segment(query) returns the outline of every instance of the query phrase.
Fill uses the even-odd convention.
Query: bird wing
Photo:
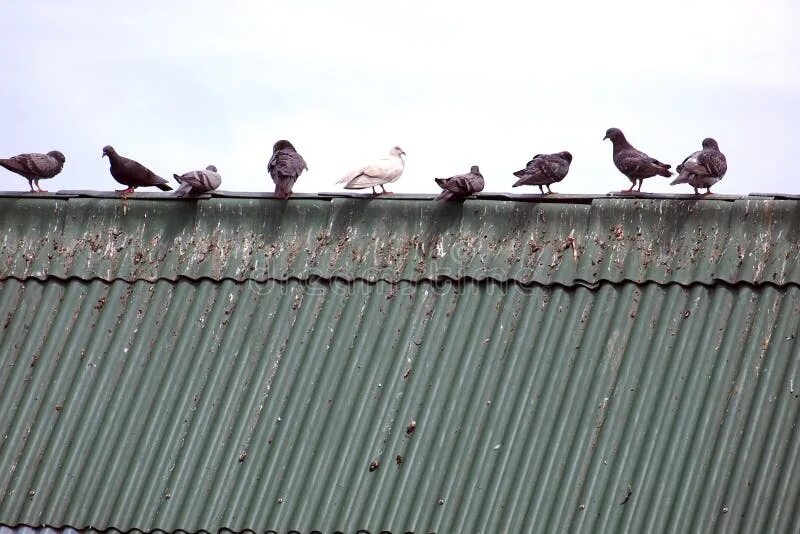
[[[273,154],[268,164],[268,171],[273,178],[279,177],[286,178],[292,178],[296,179],[304,170],[307,170],[307,164],[300,154],[293,150],[287,149],[282,149]]]
[[[461,196],[466,196],[482,190],[483,188],[483,181],[482,176],[471,173],[461,174],[449,178],[437,180],[437,183],[444,189]]]
[[[404,167],[401,158],[383,158],[348,174],[342,178],[336,183],[346,183],[345,188],[363,188],[386,184],[395,181],[402,173]]]
[[[167,180],[157,175],[143,165],[136,161],[122,156],[118,156],[117,164],[112,166],[111,170],[112,174],[117,181],[126,185],[138,187],[166,184]]]
[[[519,180],[513,184],[513,188],[520,185],[547,185],[553,182],[550,176],[551,172],[549,168],[550,164],[546,155],[539,154],[528,162],[525,169],[514,173],[515,176],[519,177]]]
[[[221,180],[219,174],[212,171],[204,170],[198,170],[196,171],[192,171],[179,176],[175,176],[175,179],[182,184],[187,184],[192,188],[203,192],[213,190],[219,187]]]
[[[33,153],[28,154],[21,154],[2,161],[4,167],[27,178],[51,178],[60,172],[61,166],[57,160],[45,154]]]
[[[709,150],[703,150],[697,158],[698,164],[702,166],[710,176],[722,178],[727,170],[727,164],[725,156],[719,151],[711,149]]]

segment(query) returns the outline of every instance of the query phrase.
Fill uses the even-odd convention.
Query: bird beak
[[[101,155],[101,159],[104,157],[108,156],[106,155],[108,154],[104,153]]]
[[[608,139],[608,135],[604,136],[603,140],[604,140]]]

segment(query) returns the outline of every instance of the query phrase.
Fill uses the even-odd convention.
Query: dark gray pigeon
[[[538,154],[526,164],[526,168],[512,173],[520,179],[511,186],[516,187],[523,185],[535,185],[539,187],[541,193],[545,195],[543,186],[547,187],[547,194],[551,194],[550,184],[561,181],[568,173],[571,162],[573,158],[570,152],[566,151],[553,154]]]
[[[298,178],[303,171],[308,169],[306,162],[289,141],[285,140],[278,140],[273,147],[273,153],[268,164],[268,171],[275,185],[275,197],[282,199],[287,199],[292,193],[292,189]]]
[[[706,195],[711,193],[710,188],[724,177],[727,170],[726,156],[720,151],[717,142],[712,138],[707,138],[702,141],[702,150],[693,153],[684,160],[676,169],[680,175],[670,185],[687,183],[693,187],[695,194],[700,194],[697,188],[707,188]]]
[[[203,194],[217,189],[221,183],[221,176],[214,165],[208,165],[205,170],[192,171],[181,175],[173,174],[174,178],[180,185],[175,194],[178,198]]]
[[[481,192],[484,188],[485,183],[477,165],[473,165],[467,174],[456,175],[449,178],[435,178],[436,183],[444,190],[436,199],[438,201],[445,201],[454,199],[461,200],[471,195]]]
[[[65,162],[65,157],[60,151],[51,151],[46,154],[34,153],[22,154],[6,159],[0,159],[0,165],[10,171],[20,175],[28,180],[31,192],[45,192],[45,190],[41,189],[38,183],[40,179],[48,179],[53,177],[60,173]],[[36,186],[36,191],[34,188],[34,182]]]
[[[128,186],[127,189],[119,190],[124,196],[134,192],[137,187],[143,187],[154,186],[164,191],[171,191],[172,188],[165,179],[160,177],[139,163],[135,161],[117,154],[113,147],[109,146],[104,146],[102,157],[108,157],[110,162],[110,172],[113,178],[121,184]]]
[[[643,180],[657,175],[669,177],[673,174],[670,170],[671,165],[663,163],[634,148],[627,140],[621,130],[614,128],[609,128],[606,132],[604,139],[611,139],[613,146],[613,160],[618,170],[632,182],[631,187],[626,192],[632,191],[638,180],[637,191],[641,191]]]

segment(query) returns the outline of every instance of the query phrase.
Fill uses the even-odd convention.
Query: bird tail
[[[275,196],[280,199],[287,199],[291,196],[293,187],[296,181],[296,178],[292,179],[291,177],[279,177],[275,182]]]
[[[441,194],[436,197],[435,201],[447,201],[451,200],[454,196],[452,192],[448,190],[444,190]],[[439,180],[438,178],[437,181]]]
[[[192,192],[192,188],[189,184],[181,183],[181,184],[175,193],[175,196],[179,198],[184,198],[189,196]]]
[[[670,185],[675,185],[679,184],[688,183],[691,178],[691,173],[687,172],[680,172],[680,173],[677,178],[670,183]]]
[[[157,184],[156,187],[163,191],[172,191],[173,189],[170,185],[166,183],[161,183],[163,184]]]
[[[0,159],[0,166],[1,166],[6,169],[13,172],[17,172],[17,169],[14,168],[11,160],[7,159]]]
[[[651,162],[657,169],[657,174],[661,176],[668,177],[672,176],[673,173],[669,170],[672,166],[670,164],[666,164],[652,158],[651,157]]]
[[[515,176],[519,178],[522,178],[525,173],[526,169],[522,169],[512,173]]]

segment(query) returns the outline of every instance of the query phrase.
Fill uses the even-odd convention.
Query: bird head
[[[703,149],[710,149],[719,150],[719,148],[716,140],[712,138],[706,138],[702,141],[702,145]]]
[[[64,154],[59,151],[51,151],[47,153],[47,155],[55,159],[61,163],[62,164],[66,163],[65,162],[65,158]]]
[[[213,172],[218,172],[216,166],[212,165],[208,165],[206,168],[206,170]]]
[[[115,152],[112,146],[108,145],[102,149],[102,154],[101,158],[104,157],[110,156],[110,155],[115,153]]]
[[[294,145],[293,147],[292,143],[287,140],[278,140],[273,146],[273,153],[279,151],[279,150],[288,149],[295,150]]]
[[[390,151],[390,155],[398,157],[406,155],[405,151],[400,147],[398,146],[394,146]]]
[[[572,162],[573,157],[571,153],[567,151],[563,151],[558,153],[559,156],[563,159],[570,163]]]
[[[475,174],[480,174],[479,167],[480,166],[474,165],[472,167],[471,165],[470,173]]]
[[[621,130],[617,128],[609,128],[606,132],[605,136],[602,140],[609,139],[613,141],[611,142],[615,142],[619,140],[624,140],[625,138]]]

